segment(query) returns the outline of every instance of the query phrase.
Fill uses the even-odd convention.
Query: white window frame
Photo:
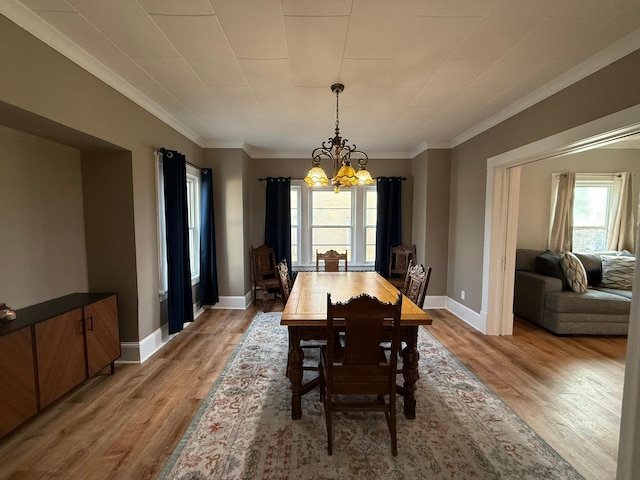
[[[200,280],[200,172],[198,168],[187,164],[187,192],[188,218],[190,245],[191,286],[198,284]],[[168,276],[166,234],[166,222],[164,202],[164,185],[162,156],[157,153],[156,170],[156,187],[158,231],[158,261],[159,283],[159,296],[165,300],[168,289]]]
[[[604,230],[606,232],[604,249],[606,249],[606,243],[608,243],[609,235],[610,235],[609,228],[610,224],[609,217],[611,210],[611,204],[613,200],[613,194],[615,174],[581,174],[577,173],[575,181],[574,189],[581,187],[604,187],[608,188],[608,203],[606,207],[606,214]],[[581,229],[582,227],[575,224],[575,216],[573,225],[574,233],[576,228]],[[601,228],[599,227],[584,227],[585,228]]]
[[[311,224],[312,212],[311,192],[315,190],[322,190],[333,191],[333,187],[317,187],[309,188],[300,180],[291,180],[291,189],[296,188],[300,190],[299,198],[298,233],[299,257],[297,262],[292,261],[292,265],[297,270],[315,269],[314,253],[312,249],[312,228]],[[350,258],[349,263],[349,269],[365,268],[370,270],[375,264],[375,260],[369,262],[365,261],[366,246],[365,225],[366,220],[365,213],[365,191],[376,191],[376,186],[363,186],[359,185],[350,189],[352,193],[352,226],[351,245],[349,249]]]
[[[291,182],[290,189],[293,193],[293,191],[297,192],[297,202],[295,206],[298,213],[297,217],[298,221],[294,226],[293,220],[291,226],[292,229],[291,234],[291,241],[293,247],[294,243],[298,247],[297,252],[298,258],[294,259],[292,254],[292,265],[297,265],[300,263],[301,249],[301,231],[302,203],[302,191],[303,193],[302,185],[296,185]],[[294,207],[293,200],[290,207],[292,208]]]

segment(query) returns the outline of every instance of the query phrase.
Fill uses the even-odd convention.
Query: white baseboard
[[[164,324],[159,328],[143,339],[139,342],[121,342],[121,357],[114,363],[123,364],[141,364],[158,351],[178,334],[168,334],[168,324]],[[204,312],[203,308],[197,307],[198,309],[194,314],[194,321]],[[186,329],[193,322],[188,322],[183,325]]]
[[[480,314],[472,310],[466,306],[448,297],[447,298],[447,305],[445,308],[458,317],[477,330],[483,333],[486,333],[486,324]]]
[[[168,325],[165,324],[139,342],[121,342],[121,357],[115,362],[122,364],[132,363],[141,364],[159,350],[176,335],[168,335]],[[446,309],[479,331],[485,334],[486,322],[481,315],[447,296],[426,296],[423,306],[424,309]],[[251,291],[243,297],[236,296],[232,297],[222,297],[216,305],[204,307],[208,309],[245,309],[252,303],[252,293]],[[196,318],[202,313],[204,309],[199,309],[194,318]],[[185,327],[189,326],[188,322]]]
[[[422,308],[425,309],[447,309],[447,298],[449,297],[443,296],[426,296]]]
[[[214,305],[208,305],[204,308],[211,309],[239,309],[244,310],[251,304],[252,300],[252,293],[250,292],[243,297],[241,296],[224,296],[219,298],[219,302]]]

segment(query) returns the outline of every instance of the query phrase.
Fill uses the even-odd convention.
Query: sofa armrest
[[[541,323],[544,313],[547,292],[558,292],[562,291],[562,281],[557,278],[526,271],[515,271],[515,278],[514,301],[514,313],[519,316],[533,322],[537,323]]]

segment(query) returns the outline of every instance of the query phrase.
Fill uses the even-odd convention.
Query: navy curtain
[[[168,326],[170,334],[177,333],[183,329],[183,323],[193,321],[193,306],[191,284],[186,181],[186,168],[185,157],[178,152],[169,150],[161,149],[163,165],[166,235],[168,273]]]
[[[291,220],[290,187],[290,178],[279,177],[275,178],[271,177],[266,177],[266,204],[265,227],[265,245],[273,247],[277,263],[286,258],[287,266],[291,267]]]
[[[393,247],[401,244],[401,191],[402,177],[377,177],[377,213],[376,236],[376,255],[375,268],[380,274],[386,278],[389,274],[388,269],[389,265],[390,249]]]
[[[219,302],[218,282],[217,273],[216,244],[213,199],[212,174],[211,169],[203,169],[201,173],[201,199],[200,240],[200,280],[199,287],[200,297],[202,305],[213,305]]]

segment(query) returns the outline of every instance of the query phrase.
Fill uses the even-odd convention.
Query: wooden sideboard
[[[114,374],[114,361],[121,355],[117,311],[117,296],[112,293],[75,293],[15,311],[16,319],[10,322],[0,322],[0,424],[0,437],[5,435],[45,408],[77,385],[109,366],[110,372]]]

